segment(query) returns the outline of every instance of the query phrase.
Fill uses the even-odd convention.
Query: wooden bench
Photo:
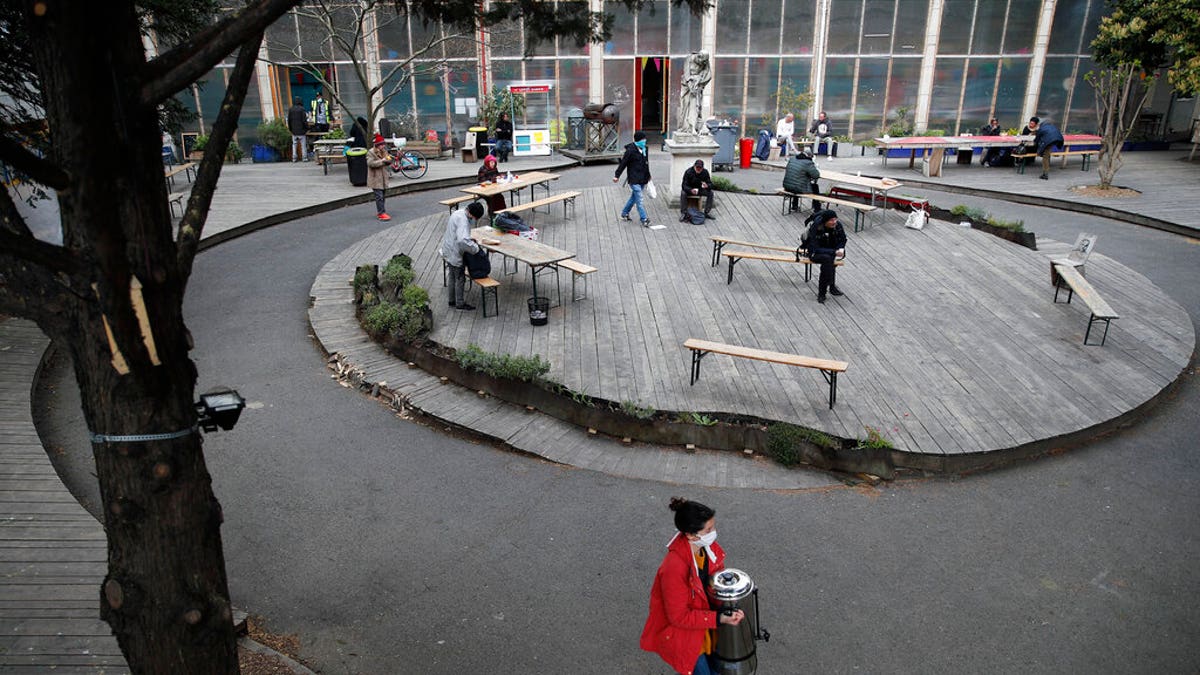
[[[181,218],[184,208],[182,202],[190,193],[190,191],[178,191],[180,192],[171,193],[168,197],[168,201],[172,216],[174,217],[176,208],[178,207]]]
[[[489,296],[491,297],[495,311],[494,313],[498,316],[498,290],[500,282],[490,277],[474,278],[470,281],[481,290],[481,306],[482,314],[485,319],[488,315],[487,310]]]
[[[728,268],[727,285],[732,283],[734,266],[738,262],[745,259],[801,264],[805,266],[805,282],[810,281],[812,273],[811,269],[812,261],[802,253],[798,247],[787,247],[742,241],[714,235],[710,238],[714,243],[713,264],[715,267],[720,256],[724,256],[728,261]],[[725,245],[738,245],[772,251],[787,251],[788,255],[739,251],[722,251]],[[837,259],[834,264],[841,267],[844,263],[844,259]]]
[[[460,204],[479,199],[479,197],[472,195],[465,195],[438,201],[440,204],[448,206],[451,213],[458,208]]]
[[[691,351],[692,362],[691,367],[691,382],[693,386],[700,376],[700,366],[702,358],[711,352],[737,357],[819,370],[829,386],[829,408],[832,409],[836,400],[838,373],[845,372],[849,366],[847,362],[776,352],[689,338],[685,341],[684,346]]]
[[[854,232],[860,232],[863,228],[865,221],[865,215],[877,211],[878,207],[868,204],[843,199],[818,193],[798,194],[779,188],[776,193],[783,198],[782,216],[794,212],[791,208],[792,199],[809,199],[828,204],[835,204],[848,207],[855,211]]]
[[[428,159],[440,159],[442,151],[441,144],[437,142],[421,141],[407,141],[401,151],[406,150],[413,150],[419,152]]]
[[[541,206],[548,206],[555,203],[562,203],[564,211],[564,219],[567,219],[567,214],[568,204],[570,207],[572,216],[574,215],[576,198],[582,194],[580,191],[568,191],[540,199],[516,205],[497,211],[493,216],[502,213],[519,213],[525,211],[529,211],[531,215],[530,221],[533,221],[532,214],[537,212],[534,209]]]
[[[572,271],[572,302],[587,298],[587,284],[589,275],[597,271],[598,268],[582,263],[574,259],[567,259],[557,263],[558,267]],[[577,294],[576,287],[576,281],[581,278],[584,280],[584,291],[582,295]]]
[[[328,176],[329,164],[345,164],[347,160],[340,146],[335,149],[330,150],[324,149],[319,149],[315,151],[315,160],[318,165],[322,167],[324,174]]]
[[[1091,156],[1097,154],[1098,150],[1074,150],[1072,151],[1059,151],[1051,153],[1051,157],[1062,157],[1062,162],[1060,166],[1065,168],[1068,156],[1082,156],[1081,171],[1088,171],[1091,158]],[[1040,156],[1035,153],[1031,153],[1027,152],[1019,154],[1013,153],[1014,166],[1018,174],[1024,174],[1025,170],[1025,159],[1036,158]]]
[[[1091,312],[1083,341],[1083,345],[1089,345],[1088,341],[1093,324],[1097,322],[1104,322],[1105,326],[1101,341],[1091,346],[1103,346],[1111,320],[1119,318],[1118,315],[1098,293],[1095,289],[1072,265],[1056,264],[1054,268],[1059,280],[1056,289],[1054,301],[1058,302],[1059,293],[1065,283],[1069,291],[1067,301],[1068,305],[1075,294],[1081,297]]]
[[[195,162],[188,162],[165,171],[164,176],[169,187],[174,187],[174,177],[181,173],[185,173],[189,183],[194,179],[194,171],[196,164]]]

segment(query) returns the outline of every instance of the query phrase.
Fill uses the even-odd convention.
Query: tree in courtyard
[[[1095,89],[1099,129],[1102,141],[1098,164],[1101,188],[1108,189],[1122,163],[1122,148],[1135,126],[1158,81],[1159,69],[1165,67],[1168,82],[1181,92],[1192,93],[1200,92],[1200,9],[1196,5],[1168,0],[1119,0],[1112,5],[1112,13],[1102,19],[1097,36],[1092,43],[1095,59],[1101,68],[1084,76]]]
[[[238,668],[220,533],[222,517],[205,464],[194,405],[197,371],[187,352],[193,347],[182,313],[183,298],[222,165],[222,153],[204,154],[181,222],[173,228],[163,179],[159,114],[164,102],[202,77],[232,52],[238,53],[209,142],[221,149],[232,139],[265,29],[301,0],[255,0],[198,30],[184,29],[179,13],[216,10],[213,0],[113,0],[69,3],[46,0],[4,0],[0,10],[0,163],[55,194],[61,215],[62,245],[35,238],[7,190],[0,190],[0,312],[30,318],[72,357],[96,464],[108,543],[108,573],[98,593],[101,610],[134,673],[234,673]],[[479,21],[521,20],[532,38],[567,36],[581,42],[608,39],[612,18],[588,12],[585,4],[516,0],[482,12],[476,0],[412,0],[402,6],[421,19],[467,28]],[[145,28],[178,33],[152,58],[147,58],[143,40]],[[699,11],[707,0],[673,0]],[[642,0],[621,0],[630,9],[640,8]]]

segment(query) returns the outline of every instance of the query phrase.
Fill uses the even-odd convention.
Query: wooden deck
[[[102,526],[76,502],[59,478],[44,451],[31,418],[30,385],[47,341],[33,323],[11,319],[0,321],[0,467],[0,613],[0,672],[123,673],[129,670],[108,625],[99,618],[100,586],[106,571],[106,542]]]
[[[444,212],[393,227],[342,252],[327,268],[347,280],[358,263],[382,263],[397,251],[412,255],[419,283],[430,290],[435,317],[433,340],[459,348],[474,343],[489,351],[542,356],[553,365],[548,378],[592,395],[667,410],[740,413],[801,424],[845,437],[863,437],[867,426],[880,429],[899,450],[939,456],[1000,450],[1085,429],[1128,412],[1158,393],[1184,369],[1195,345],[1192,324],[1184,309],[1140,275],[1097,252],[1088,262],[1088,278],[1123,316],[1103,347],[1083,346],[1079,308],[1054,304],[1047,257],[1062,256],[1067,246],[1049,241],[1036,253],[980,232],[936,221],[922,231],[904,230],[894,215],[883,225],[850,237],[846,264],[837,275],[846,296],[817,305],[815,279],[806,285],[800,267],[767,263],[742,266],[732,285],[726,285],[724,267],[710,267],[712,234],[787,245],[798,241],[802,215],[779,216],[775,196],[719,195],[716,220],[699,227],[681,223],[663,201],[651,201],[650,218],[669,227],[656,231],[616,219],[628,192],[615,186],[585,190],[578,200],[578,217],[541,230],[544,243],[575,252],[579,261],[596,266],[588,299],[551,309],[549,326],[531,327],[527,318],[528,275],[500,276],[500,317],[447,309],[437,249],[447,217]],[[829,411],[820,377],[813,373],[740,359],[714,360],[696,386],[689,386],[689,356],[682,343],[689,337],[850,362],[839,382],[838,405]]]

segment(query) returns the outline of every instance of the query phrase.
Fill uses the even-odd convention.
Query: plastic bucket
[[[739,140],[740,168],[748,170],[751,166],[751,161],[754,150],[754,139],[744,137]]]
[[[528,299],[528,305],[530,321],[531,325],[538,326],[546,325],[548,322],[548,315],[550,304],[549,298],[537,296]]]

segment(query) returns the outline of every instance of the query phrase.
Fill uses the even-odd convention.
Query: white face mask
[[[689,540],[692,544],[698,547],[709,547],[714,543],[717,537],[717,533],[715,529],[704,535],[698,535],[698,539]]]

